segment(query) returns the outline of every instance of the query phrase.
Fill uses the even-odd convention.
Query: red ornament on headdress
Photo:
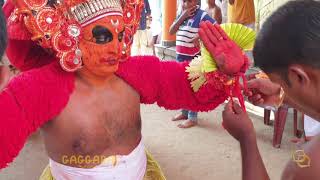
[[[142,0],[126,0],[124,4],[124,10],[123,10],[125,26],[125,33],[124,40],[127,47],[126,51],[126,55],[129,55],[131,50],[131,46],[133,42],[133,37],[136,32],[138,28],[140,23],[141,13],[144,7],[144,1]]]

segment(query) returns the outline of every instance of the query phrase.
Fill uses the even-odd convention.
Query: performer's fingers
[[[199,33],[200,38],[204,39],[207,38],[208,38],[208,34],[205,32],[207,31],[206,24],[205,22],[201,22],[199,26]],[[202,31],[202,35],[200,32],[200,31]]]
[[[209,39],[208,36],[206,32],[205,33],[204,29],[199,29],[199,34],[200,38],[202,41],[204,45],[207,49],[209,52],[213,53],[215,50],[215,45],[210,41],[210,37]]]
[[[212,32],[210,28],[214,28],[212,27],[212,23],[208,21],[205,21],[202,26],[207,35],[207,36],[211,43],[213,43],[215,45],[219,42],[217,42],[218,40],[214,34]]]
[[[215,25],[210,22],[206,24],[208,25],[210,32],[211,30],[211,32],[215,37],[218,41],[220,41],[224,39],[222,35],[220,33],[215,26]]]
[[[222,29],[220,25],[216,24],[214,26],[217,31],[219,32],[220,36],[222,36],[225,40],[229,39],[228,35],[227,35],[223,29]]]

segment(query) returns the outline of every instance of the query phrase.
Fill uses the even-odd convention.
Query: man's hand
[[[218,66],[221,71],[227,74],[232,75],[236,73],[240,72],[241,68],[246,64],[246,60],[245,56],[241,50],[226,34],[219,25],[210,23],[211,22],[206,22],[208,21],[200,23],[200,28],[199,32],[200,38],[203,42],[204,45],[211,54],[215,59]]]
[[[281,89],[280,85],[273,83],[270,79],[262,78],[255,78],[255,74],[253,74],[249,76],[247,84],[248,91],[245,92],[245,95],[248,96],[249,101],[255,105],[261,105],[259,106],[268,105],[272,106],[278,103],[279,102],[280,94],[280,89]]]
[[[183,10],[181,17],[183,20],[188,19],[186,18],[193,17],[194,16],[197,9],[197,6],[194,6],[188,9]]]
[[[252,121],[250,119],[247,114],[243,111],[239,105],[231,101],[225,106],[225,110],[223,112],[223,126],[233,137],[239,141],[240,145],[242,160],[242,180],[270,180],[267,172],[262,160],[257,144],[256,137]]]
[[[234,138],[240,142],[244,141],[248,138],[255,137],[255,134],[253,124],[251,120],[247,114],[242,109],[239,104],[235,102],[229,101],[226,105],[223,112],[222,117],[223,115],[223,126]]]

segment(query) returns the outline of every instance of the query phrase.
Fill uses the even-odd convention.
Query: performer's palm
[[[240,71],[244,64],[247,63],[247,60],[240,48],[231,40],[221,28],[219,25],[214,25],[209,22],[204,22],[200,24],[200,26],[199,35],[204,45],[211,54],[214,57],[219,68],[223,72],[231,75],[236,73]]]

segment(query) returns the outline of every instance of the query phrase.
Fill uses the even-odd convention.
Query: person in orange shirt
[[[255,29],[255,13],[254,0],[229,0],[228,9],[228,22],[231,23],[236,23],[244,25],[248,27],[248,28]],[[247,51],[246,54],[249,58],[251,63],[249,64],[253,64],[254,59],[253,58],[252,51]]]
[[[255,23],[255,15],[254,0],[229,0],[228,15],[228,22],[233,23],[237,23],[242,24],[250,28],[254,29]]]

